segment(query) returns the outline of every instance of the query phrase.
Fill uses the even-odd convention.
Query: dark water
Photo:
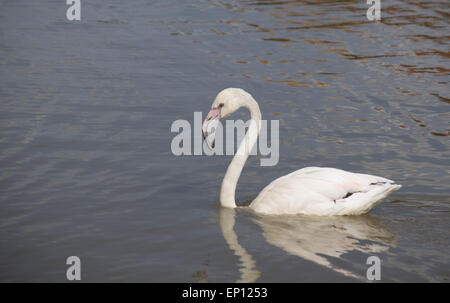
[[[82,281],[216,281],[365,281],[368,257],[374,255],[381,259],[381,281],[449,281],[450,277],[450,176],[449,13],[449,1],[382,1],[381,23],[366,20],[366,0],[340,1],[141,1],[82,1],[81,22],[67,21],[65,1],[4,1],[0,7],[0,281],[66,281],[66,257],[79,256],[82,263]],[[296,216],[263,217],[244,209],[226,210],[218,206],[220,183],[231,157],[174,156],[169,147],[174,136],[169,127],[177,118],[192,121],[194,111],[207,112],[216,93],[226,87],[242,87],[259,101],[264,118],[280,120],[280,161],[276,167],[259,167],[259,156],[250,157],[237,188],[237,202],[253,199],[269,181],[304,166],[327,166],[384,176],[404,186],[365,216],[328,218]]]

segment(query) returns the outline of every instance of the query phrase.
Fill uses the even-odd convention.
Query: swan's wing
[[[275,180],[266,187],[251,204],[250,207],[259,212],[274,214],[293,214],[297,213],[321,215],[332,215],[355,214],[365,213],[369,210],[379,201],[391,192],[400,188],[400,185],[394,185],[392,180],[380,177],[364,174],[353,173],[333,168],[308,167],[299,170]]]

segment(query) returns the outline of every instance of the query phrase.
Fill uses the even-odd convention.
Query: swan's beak
[[[208,145],[208,146],[211,150],[214,148],[215,144],[214,142],[216,130],[221,118],[221,113],[220,108],[214,108],[212,109],[211,109],[204,121],[202,127],[203,136]]]

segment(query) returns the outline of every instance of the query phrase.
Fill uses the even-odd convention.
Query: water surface
[[[365,281],[368,256],[376,255],[381,259],[382,281],[449,281],[450,170],[449,21],[449,1],[382,1],[381,22],[371,22],[366,19],[367,1],[206,1],[119,1],[82,1],[81,22],[67,21],[65,1],[13,1],[1,1],[0,25],[0,281],[54,282],[66,280],[66,257],[79,256],[82,263],[82,281],[208,282],[253,281],[262,282]],[[280,120],[280,158],[277,166],[260,168],[259,156],[249,157],[237,189],[238,204],[251,199],[271,180],[305,166],[328,166],[383,176],[397,181],[404,186],[367,214],[355,217],[323,218],[300,216],[262,216],[245,209],[229,210],[219,208],[218,197],[221,180],[231,157],[174,156],[169,147],[174,136],[169,127],[177,118],[193,122],[195,110],[206,113],[216,94],[225,87],[240,87],[252,93],[259,103],[265,119]],[[234,117],[246,118],[244,111]]]

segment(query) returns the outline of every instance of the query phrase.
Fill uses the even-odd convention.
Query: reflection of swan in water
[[[237,236],[234,231],[235,217],[235,210],[233,209],[220,207],[219,222],[221,230],[225,240],[230,248],[239,257],[242,267],[240,268],[241,274],[241,279],[235,282],[255,282],[259,277],[261,273],[255,269],[256,264],[252,256],[239,244]]]
[[[358,251],[368,254],[380,253],[388,251],[390,247],[396,245],[395,236],[380,225],[374,218],[369,215],[353,217],[344,216],[326,217],[295,215],[275,216],[259,215],[254,217],[254,221],[263,229],[263,235],[269,243],[278,247],[291,254],[327,267],[345,275],[351,277],[365,280],[363,276],[355,274],[347,270],[339,268],[330,263],[327,257],[332,257],[339,258],[342,254],[353,251]]]
[[[331,269],[344,275],[365,281],[365,275],[353,273],[349,270],[339,268],[332,264],[327,257],[338,258],[347,252],[358,251],[369,255],[388,251],[390,247],[396,245],[395,235],[385,229],[370,215],[351,217],[345,216],[327,217],[296,215],[264,215],[252,213],[253,220],[263,229],[263,235],[267,242],[282,249],[288,253],[313,262]],[[260,272],[255,269],[256,265],[254,260],[238,242],[237,236],[233,229],[235,218],[235,213],[233,209],[221,208],[220,213],[220,224],[222,232],[227,243],[237,256],[239,256],[243,266],[240,270],[242,274],[240,282],[249,282],[254,281],[260,276]]]

